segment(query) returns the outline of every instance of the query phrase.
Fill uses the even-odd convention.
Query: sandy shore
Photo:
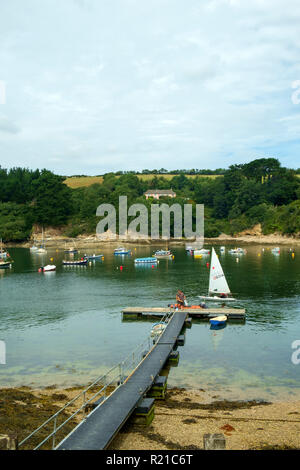
[[[118,450],[192,450],[203,449],[203,435],[207,433],[223,433],[226,439],[226,448],[234,450],[259,449],[300,449],[300,401],[270,403],[253,401],[232,401],[224,400],[210,392],[202,390],[189,390],[173,388],[168,390],[166,400],[155,400],[155,417],[151,424],[148,428],[135,425],[129,420],[111,444],[109,449]],[[78,387],[63,389],[48,387],[44,389],[23,388],[0,389],[0,435],[17,434],[20,441],[66,403],[77,395],[82,389]],[[79,417],[70,421],[66,429],[68,433],[80,421]],[[66,419],[76,407],[72,406],[65,413]],[[43,432],[38,438],[44,438],[47,433]],[[36,443],[42,439],[35,439]]]

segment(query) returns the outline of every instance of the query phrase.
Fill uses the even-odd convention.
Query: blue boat
[[[103,254],[97,255],[93,254],[95,255],[86,255],[85,254],[84,259],[90,260],[88,261],[96,260],[100,260],[102,259],[104,255]]]
[[[134,260],[135,264],[145,264],[149,263],[153,264],[157,264],[158,260],[154,257],[147,257],[143,258],[137,258]]]
[[[122,247],[120,248],[118,248],[114,250],[114,255],[124,255],[131,254],[131,250],[128,250]]]
[[[227,316],[223,315],[221,316],[215,317],[210,319],[209,321],[212,326],[215,326],[226,325],[227,320]]]

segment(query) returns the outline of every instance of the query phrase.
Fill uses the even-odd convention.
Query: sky
[[[0,0],[0,165],[5,168],[16,166],[32,168],[46,168],[63,175],[96,175],[121,170],[204,168],[226,168],[231,164],[248,162],[256,158],[277,157],[285,167],[300,168],[300,0],[39,0]]]

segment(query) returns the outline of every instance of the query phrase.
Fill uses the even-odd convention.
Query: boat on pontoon
[[[166,324],[162,322],[157,322],[159,323],[156,323],[152,326],[150,336],[152,337],[156,337],[162,334],[165,329],[167,325]]]
[[[197,296],[206,301],[223,302],[221,303],[236,301],[232,296],[220,262],[214,248],[212,248],[212,253],[211,258],[209,280],[209,287],[207,296]]]

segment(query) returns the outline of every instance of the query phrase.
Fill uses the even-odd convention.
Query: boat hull
[[[223,298],[215,296],[197,296],[201,299],[206,301],[219,302],[223,303],[232,302],[236,301],[236,299],[231,297],[232,298]]]

